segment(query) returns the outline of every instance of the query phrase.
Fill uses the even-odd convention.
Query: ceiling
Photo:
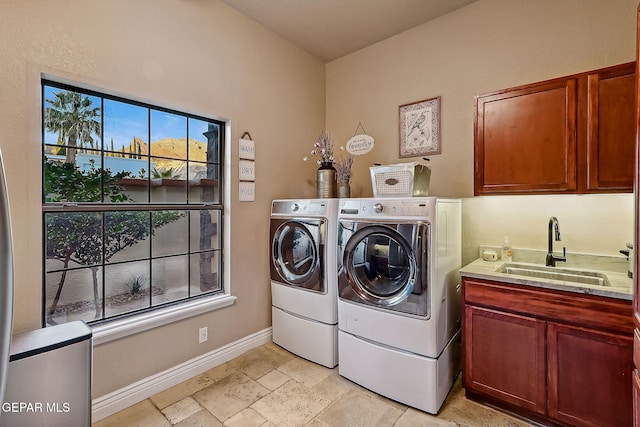
[[[472,3],[477,0],[220,0],[228,5],[265,26],[316,57],[327,62],[368,46]]]

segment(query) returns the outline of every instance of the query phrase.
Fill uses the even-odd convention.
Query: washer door
[[[428,225],[420,223],[388,224],[340,222],[340,241],[344,242],[341,259],[342,263],[339,274],[339,298],[410,314],[425,316],[429,314],[426,270],[427,240]]]
[[[325,227],[325,219],[279,219],[271,218],[271,279],[278,282],[300,288],[325,293],[325,286],[322,271],[324,263],[323,258]]]

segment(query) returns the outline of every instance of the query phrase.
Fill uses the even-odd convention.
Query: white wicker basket
[[[374,197],[397,197],[428,196],[429,185],[431,170],[429,166],[421,164],[417,162],[411,162],[407,163],[376,166],[370,167],[370,170]]]

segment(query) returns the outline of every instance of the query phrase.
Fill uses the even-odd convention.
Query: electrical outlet
[[[207,341],[208,339],[208,327],[203,327],[199,329],[199,343],[202,343]]]

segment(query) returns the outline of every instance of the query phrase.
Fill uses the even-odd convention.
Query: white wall
[[[43,73],[135,99],[204,116],[229,120],[231,148],[231,264],[224,267],[230,271],[232,294],[238,297],[234,306],[99,346],[94,350],[94,398],[103,395],[271,326],[268,242],[270,203],[275,197],[312,196],[313,169],[301,160],[325,125],[325,72],[323,63],[217,0],[59,0],[4,0],[0,2],[0,146],[5,158],[15,245],[16,282],[14,331],[18,332],[35,329],[41,326],[42,271],[41,192],[40,77]],[[256,202],[238,203],[238,139],[247,130],[256,142]],[[202,345],[197,343],[198,327],[209,326],[209,340]]]
[[[372,196],[368,167],[375,163],[394,163],[420,159],[398,159],[398,106],[437,96],[442,96],[441,123],[442,154],[431,156],[431,195],[463,198],[463,262],[468,263],[476,257],[478,244],[501,244],[504,234],[509,234],[514,247],[546,249],[546,225],[550,215],[558,215],[568,251],[616,255],[633,236],[633,218],[631,196],[548,196],[525,197],[503,196],[473,198],[473,154],[474,96],[496,90],[635,60],[635,33],[637,0],[480,0],[468,6],[355,53],[327,64],[327,130],[344,142],[352,137],[359,121],[377,143],[373,151],[355,160],[352,196]]]

